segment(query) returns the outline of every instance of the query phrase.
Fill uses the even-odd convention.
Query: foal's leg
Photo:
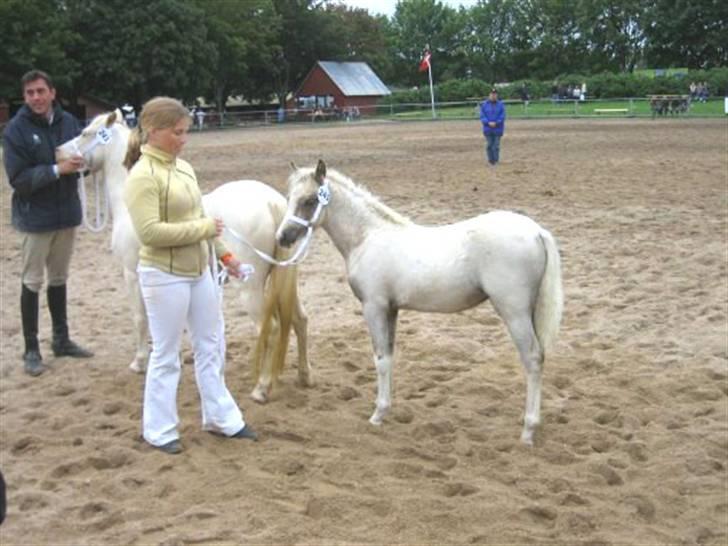
[[[524,420],[524,426],[520,440],[527,445],[533,445],[533,435],[540,422],[541,389],[544,354],[535,332],[530,309],[518,313],[501,315],[506,323],[511,336],[518,351],[526,376],[527,387]]]
[[[307,333],[308,317],[298,295],[296,295],[296,303],[293,314],[292,322],[297,341],[298,359],[298,378],[301,385],[307,387],[311,387],[315,384],[312,375],[312,370],[308,359],[307,346]]]
[[[136,349],[135,356],[129,366],[131,370],[137,373],[143,373],[146,368],[149,353],[148,340],[148,324],[146,312],[136,272],[128,269],[124,268],[124,278],[126,283],[129,296],[131,302],[133,319],[135,329]]]
[[[391,406],[392,370],[394,362],[393,353],[398,310],[391,308],[365,303],[363,307],[363,313],[369,329],[372,340],[374,355],[374,361],[377,372],[377,390],[376,408],[369,420],[371,424],[380,425]]]
[[[261,330],[263,314],[265,280],[268,274],[266,272],[265,275],[261,274],[256,278],[251,279],[248,283],[255,283],[242,289],[240,294],[243,309],[247,312],[255,327],[257,336],[261,336]],[[267,403],[272,381],[272,351],[268,349],[263,356],[260,368],[260,372],[257,383],[250,395],[253,400],[262,404]],[[271,339],[277,339],[278,331],[278,321],[274,319],[269,337]]]

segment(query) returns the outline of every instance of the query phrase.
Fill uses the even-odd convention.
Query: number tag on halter
[[[98,144],[105,145],[109,143],[112,137],[112,131],[105,127],[102,127],[97,131],[96,138]]]
[[[323,205],[327,205],[330,201],[331,195],[328,185],[323,185],[319,187],[317,194],[319,203]]]

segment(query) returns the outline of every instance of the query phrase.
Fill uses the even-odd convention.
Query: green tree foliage
[[[369,63],[389,87],[422,88],[428,101],[427,76],[416,70],[425,48],[431,49],[434,81],[439,85],[437,98],[443,100],[468,93],[479,94],[483,83],[530,81],[534,95],[549,81],[586,80],[592,95],[642,95],[646,85],[672,89],[672,79],[646,81],[625,76],[639,68],[689,67],[691,79],[708,82],[713,92],[725,91],[725,77],[716,67],[728,66],[728,2],[713,0],[479,0],[473,7],[454,9],[437,0],[398,0],[393,17],[373,16],[366,11],[345,6],[338,0],[0,0],[0,32],[4,49],[0,61],[0,99],[20,99],[19,78],[32,67],[46,70],[53,76],[63,97],[70,98],[87,93],[117,103],[128,101],[138,106],[153,95],[168,94],[190,102],[203,95],[221,107],[230,94],[267,101],[275,94],[281,101],[298,88],[317,60],[362,61]]]
[[[81,75],[76,81],[76,92],[88,93],[116,102],[129,101],[138,106],[151,97],[157,95],[170,95],[189,103],[207,87],[211,77],[211,60],[215,52],[207,37],[207,29],[202,23],[205,14],[191,2],[175,0],[66,0],[72,29],[84,37],[83,43],[69,49],[70,56],[78,61],[81,67]]]
[[[654,0],[648,10],[644,27],[646,40],[646,56],[649,63],[654,66],[667,67],[686,66],[692,69],[721,67],[728,65],[728,4],[723,0]]]
[[[68,47],[81,42],[81,36],[70,29],[67,12],[61,0],[0,0],[0,34],[2,42],[2,53],[0,57],[0,98],[11,99],[21,97],[20,79],[24,73],[34,68],[43,70],[50,74],[61,95],[68,93],[79,74],[79,63],[64,53]]]
[[[197,5],[205,15],[201,23],[207,28],[207,42],[212,48],[211,55],[206,64],[210,67],[211,76],[208,88],[199,90],[200,95],[204,94],[215,102],[219,111],[224,108],[227,97],[235,95],[242,95],[249,99],[265,99],[273,93],[272,78],[274,60],[280,53],[281,49],[277,41],[279,29],[279,19],[270,0],[248,0],[241,2],[234,0],[195,0]]]
[[[402,0],[397,4],[390,31],[394,34],[391,51],[394,69],[399,75],[399,83],[407,85],[422,84],[422,77],[416,70],[426,47],[432,52],[432,69],[434,78],[439,79],[445,76],[451,61],[460,52],[456,39],[459,33],[457,11],[444,5],[438,0]],[[450,77],[466,75],[449,73]]]

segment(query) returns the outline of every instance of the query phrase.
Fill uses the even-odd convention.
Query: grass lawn
[[[550,100],[531,101],[527,107],[519,101],[506,102],[507,118],[531,118],[552,117],[556,118],[573,117],[651,117],[652,113],[648,99],[615,99],[617,100],[560,101],[555,103]],[[479,106],[473,103],[436,104],[436,115],[438,119],[466,119],[479,117]],[[394,105],[388,113],[382,115],[387,118],[405,120],[423,120],[432,119],[431,105]],[[724,117],[724,102],[721,97],[704,103],[693,102],[688,112],[678,116],[687,117]],[[398,108],[407,108],[407,111],[397,111]]]

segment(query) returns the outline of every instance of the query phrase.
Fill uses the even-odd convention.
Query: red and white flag
[[[431,54],[429,51],[425,51],[424,55],[419,65],[419,70],[420,72],[427,71],[431,66],[430,57],[431,59]]]

